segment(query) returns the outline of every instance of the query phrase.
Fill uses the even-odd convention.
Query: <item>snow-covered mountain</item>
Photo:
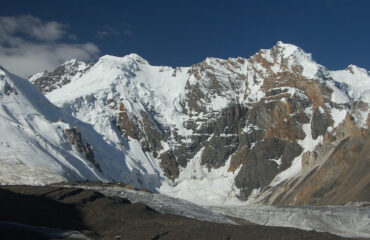
[[[92,180],[111,181],[115,179],[135,179],[130,174],[137,176],[136,171],[130,171],[126,165],[126,155],[107,143],[102,135],[96,132],[92,126],[81,121],[62,111],[41,94],[38,89],[27,81],[0,68],[0,127],[1,131],[0,144],[0,184],[43,184],[61,181]],[[146,176],[140,176],[141,182],[148,184],[158,184],[157,175],[154,168],[153,173],[146,172]],[[140,183],[132,181],[139,186]],[[154,175],[154,180],[150,177]]]
[[[59,109],[52,104],[33,86],[26,80],[20,78],[1,69],[0,72],[0,114],[1,122],[0,126],[1,130],[0,173],[0,183],[24,183],[37,184],[55,181],[65,180],[67,177],[71,179],[80,179],[84,178],[95,179],[102,179],[101,174],[88,162],[84,158],[81,154],[71,147],[64,135],[64,129],[71,128],[69,124],[63,121],[64,117],[61,113]]]
[[[58,106],[55,111],[62,115],[67,129],[81,125],[82,147],[66,145],[83,162],[94,166],[95,172],[101,179],[123,181],[206,205],[225,203],[239,203],[246,200],[279,204],[317,204],[336,203],[341,204],[351,201],[368,201],[369,165],[369,129],[370,77],[368,71],[352,65],[342,71],[330,71],[313,61],[312,57],[296,46],[279,42],[271,49],[262,50],[247,59],[241,58],[220,59],[210,58],[192,66],[175,68],[151,65],[137,54],[131,54],[124,57],[103,56],[95,64],[88,64],[74,60],[69,61],[52,71],[34,75],[29,80],[37,86],[51,102]],[[59,130],[60,138],[73,144],[78,137],[77,131]],[[47,138],[50,133],[40,133]],[[58,120],[46,120],[54,124]],[[57,172],[67,180],[71,179]],[[70,161],[67,155],[64,161]]]

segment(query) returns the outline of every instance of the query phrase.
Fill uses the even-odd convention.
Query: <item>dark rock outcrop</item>
[[[18,92],[11,86],[10,86],[8,82],[0,78],[0,81],[4,81],[3,86],[1,90],[0,94],[6,94],[4,95],[8,96],[12,94],[18,95]]]
[[[313,139],[317,139],[318,136],[321,136],[325,134],[326,133],[329,126],[332,125],[333,122],[331,118],[327,116],[327,115],[322,108],[318,107],[320,108],[316,108],[313,114],[311,124],[311,130]]]
[[[94,147],[92,146],[88,143],[83,143],[81,133],[78,127],[74,127],[71,129],[64,129],[64,132],[68,140],[75,148],[78,152],[79,152],[90,162],[100,171],[101,171],[101,169],[99,163],[95,160],[94,153]]]
[[[71,60],[58,67],[54,70],[50,72],[45,71],[42,75],[33,82],[39,89],[43,93],[47,93],[59,88],[64,85],[68,84],[71,80],[71,78],[77,74],[81,74],[87,71],[93,64],[87,64],[83,62],[76,60]]]
[[[268,185],[278,173],[288,168],[291,164],[292,160],[302,152],[302,148],[297,143],[280,140],[276,138],[269,138],[257,142],[253,148],[247,154],[245,163],[240,170],[235,180],[236,186],[241,189],[240,198],[244,200],[249,196],[253,189],[264,187]]]

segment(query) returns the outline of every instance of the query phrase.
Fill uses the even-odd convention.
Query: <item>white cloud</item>
[[[51,70],[65,61],[69,59],[74,58],[87,61],[93,59],[100,51],[98,47],[92,43],[66,43],[61,41],[69,39],[75,39],[75,37],[66,31],[66,26],[60,23],[54,21],[44,22],[38,18],[28,15],[24,15],[17,17],[0,17],[0,65],[2,65],[10,71],[21,76],[26,77],[32,74],[46,70]]]
[[[25,34],[38,40],[51,41],[57,40],[64,36],[66,33],[65,29],[65,25],[54,21],[44,23],[38,18],[34,17],[30,15],[24,15],[17,17],[0,17],[0,31],[2,35],[6,37],[10,37],[15,34]]]
[[[93,58],[99,53],[99,49],[92,43],[86,43],[82,44],[31,44],[8,48],[0,47],[0,64],[10,71],[23,77],[27,77],[35,73],[47,70],[51,70],[65,61],[74,58],[87,61]]]

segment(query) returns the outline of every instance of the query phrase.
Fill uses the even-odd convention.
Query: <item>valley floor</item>
[[[296,239],[347,239],[331,234],[290,228],[259,226],[234,218],[240,225],[202,221],[181,216],[161,212],[153,209],[146,204],[132,201],[121,197],[109,197],[95,190],[68,187],[55,185],[42,187],[24,186],[0,186],[0,239],[55,239],[64,237],[66,239],[116,239],[116,235],[123,239]],[[50,234],[54,229],[65,229],[58,232],[67,234]],[[36,230],[40,228],[29,228],[30,225],[38,227],[48,227],[41,231]],[[69,234],[71,230],[75,230],[74,235]]]

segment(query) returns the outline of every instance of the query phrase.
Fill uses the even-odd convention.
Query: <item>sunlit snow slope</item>
[[[81,155],[71,147],[64,136],[63,129],[69,128],[69,124],[58,120],[64,118],[59,109],[50,103],[38,90],[27,81],[7,72],[3,68],[0,72],[0,102],[1,106],[0,111],[0,127],[1,131],[0,144],[0,183],[12,183],[41,184],[69,179],[93,179],[97,180],[102,178],[101,176],[92,165],[85,161]]]
[[[76,119],[67,113],[63,113],[60,109],[52,104],[40,93],[38,89],[27,81],[9,73],[1,68],[0,73],[0,127],[1,131],[0,142],[0,184],[45,184],[50,182],[84,180],[95,180],[110,181],[114,179],[126,180],[134,184],[140,184],[134,180],[139,177],[142,182],[148,181],[152,184],[158,184],[157,174],[153,168],[152,173],[156,176],[152,180],[149,172],[145,172],[145,177],[126,166],[126,154],[105,141],[103,136],[98,133],[89,125]],[[82,141],[73,145],[68,139],[65,131],[77,126],[82,137]],[[88,160],[78,148],[87,143],[94,148],[94,163]]]

